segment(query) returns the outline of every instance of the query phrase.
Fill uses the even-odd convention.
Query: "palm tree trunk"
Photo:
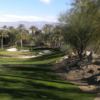
[[[23,47],[23,43],[22,38],[20,41],[21,45],[21,50]]]
[[[3,35],[2,33],[1,42],[1,49],[5,48],[3,46]]]
[[[22,36],[22,32],[21,35],[21,41],[20,39],[21,46],[21,50],[23,47],[23,43]]]

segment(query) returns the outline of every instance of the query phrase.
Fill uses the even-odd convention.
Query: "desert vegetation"
[[[97,95],[100,91],[100,51],[99,53],[100,47],[100,0],[73,0],[72,8],[68,11],[60,13],[58,17],[59,22],[55,24],[45,24],[41,29],[33,25],[29,28],[25,27],[25,25],[21,24],[17,27],[10,26],[10,27],[6,26],[6,25],[0,28],[0,100],[81,100],[94,100]]]

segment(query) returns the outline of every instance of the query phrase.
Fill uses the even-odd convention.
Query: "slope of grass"
[[[36,64],[34,65],[2,65],[0,68],[0,97],[1,98],[0,100],[81,100],[93,100],[94,95],[88,93],[84,93],[74,85],[67,82],[63,81],[59,78],[57,76],[51,69],[52,65],[50,64]]]
[[[12,52],[7,51],[3,50],[5,51],[0,51],[0,55],[1,57],[4,56],[5,57],[6,56],[11,57],[16,56],[27,55],[25,56],[30,55],[34,54],[34,52],[29,52],[25,51],[27,52],[20,51],[16,51]]]
[[[58,59],[62,57],[64,54],[65,53],[59,52],[61,53],[56,52],[58,53],[47,54],[34,58],[28,59],[24,58],[26,59],[22,58],[18,58],[10,57],[5,58],[1,57],[0,60],[0,64],[41,64],[54,62]],[[8,56],[13,55],[15,54],[13,53],[8,53],[8,55],[6,51],[5,54],[6,56],[10,55]],[[22,53],[20,53],[16,52],[15,55],[15,56],[18,55],[24,55],[23,51]],[[25,53],[25,55],[31,54],[29,53]],[[4,51],[2,54],[4,55]],[[17,55],[17,53],[18,53],[18,54]]]
[[[15,59],[0,59],[0,63],[2,63],[0,66],[0,100],[93,100],[95,96],[95,95],[87,93],[83,93],[77,86],[69,83],[60,79],[52,69],[53,65],[52,66],[52,62],[56,62],[54,61],[58,59],[64,54],[55,53],[57,54],[46,55],[36,58],[27,60]],[[14,64],[10,64],[13,63],[13,62],[14,60]],[[9,64],[7,64],[8,62]]]

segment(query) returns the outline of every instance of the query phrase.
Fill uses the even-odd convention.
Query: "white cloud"
[[[22,21],[42,21],[53,22],[57,22],[57,18],[52,16],[27,16],[15,15],[9,14],[11,15],[0,15],[0,22],[9,22]]]
[[[51,0],[39,0],[42,2],[46,4],[50,4]]]

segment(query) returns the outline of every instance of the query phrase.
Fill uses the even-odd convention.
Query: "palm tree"
[[[43,33],[48,34],[50,34],[51,33],[53,29],[53,25],[49,24],[45,24],[42,29]]]
[[[1,49],[5,48],[4,47],[4,38],[7,37],[8,37],[8,32],[6,24],[5,27],[4,25],[0,31],[1,43]]]
[[[31,35],[30,33],[31,37],[31,41],[32,39],[31,43],[34,44],[36,43],[37,39],[37,34],[38,28],[35,26],[31,26],[30,29],[31,33],[30,31]]]
[[[32,35],[35,35],[36,31],[38,31],[38,28],[34,26],[31,26],[30,28]]]
[[[44,44],[49,47],[51,47],[50,40],[51,42],[51,38],[50,37],[53,32],[53,25],[47,24],[45,24],[42,29],[42,30],[44,37]]]
[[[15,45],[16,46],[17,45],[16,36],[18,32],[17,33],[17,29],[12,26],[11,26],[9,27],[8,28],[9,37],[10,41],[10,45]]]
[[[60,25],[56,25],[53,29],[52,33],[53,32],[51,35],[51,39],[52,45],[54,48],[60,48],[64,42],[63,36],[62,33],[62,27]]]
[[[29,37],[29,36],[28,32],[29,34],[28,30],[26,30],[23,24],[20,24],[17,29],[18,31],[18,33],[16,37],[18,41],[20,41],[21,50],[23,47],[23,40],[27,40]]]
[[[39,46],[43,43],[43,35],[41,30],[39,30],[36,26],[32,26],[30,27],[32,35],[31,33],[32,37],[32,39],[34,43],[34,45]]]

